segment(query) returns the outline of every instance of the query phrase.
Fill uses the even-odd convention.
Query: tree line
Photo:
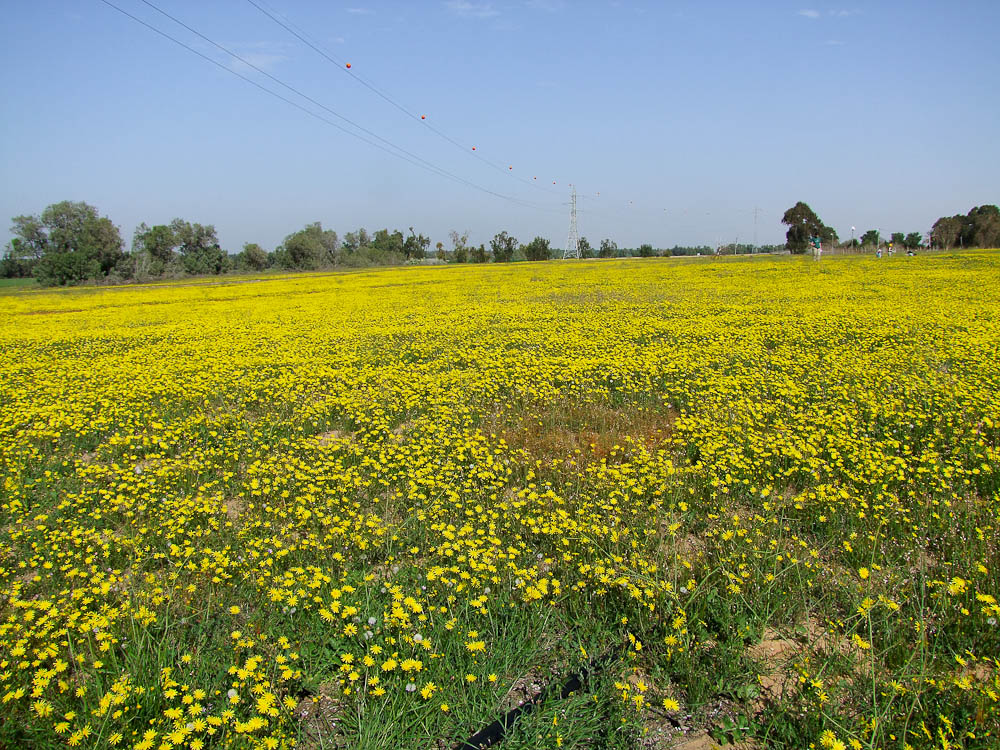
[[[972,208],[968,214],[939,218],[926,236],[917,231],[907,233],[895,232],[884,234],[875,229],[870,229],[846,242],[841,242],[836,231],[824,223],[807,203],[800,201],[785,212],[781,222],[788,227],[786,234],[786,248],[793,253],[805,253],[815,237],[825,246],[860,249],[869,248],[873,250],[889,245],[908,250],[915,250],[926,247],[945,249],[960,247],[992,248],[1000,246],[1000,209],[995,205],[984,205]]]
[[[129,251],[117,226],[86,202],[65,201],[48,206],[40,215],[25,215],[12,218],[12,238],[0,260],[0,277],[33,277],[43,285],[62,285],[93,281],[110,283],[276,269],[288,271],[403,264],[409,262],[504,262],[548,259],[553,253],[546,239],[538,237],[523,245],[505,231],[497,234],[489,245],[470,246],[467,233],[451,232],[452,248],[446,250],[440,241],[431,255],[430,238],[410,227],[408,233],[383,228],[370,234],[364,227],[342,235],[315,222],[286,236],[281,244],[270,252],[257,243],[246,243],[239,253],[227,253],[220,246],[215,227],[177,218],[167,224],[154,225],[140,224],[135,230]]]
[[[431,252],[431,239],[409,227],[408,231],[381,229],[371,234],[363,228],[340,235],[316,222],[288,235],[272,252],[255,243],[246,243],[238,254],[222,250],[214,227],[176,218],[168,224],[136,227],[129,251],[117,226],[86,202],[63,201],[49,206],[39,215],[13,217],[11,231],[13,237],[0,260],[0,277],[33,277],[42,285],[65,285],[92,281],[110,283],[265,270],[314,270],[414,263],[469,263],[539,261],[562,256],[545,238],[537,237],[523,244],[505,231],[498,232],[488,244],[470,245],[467,233],[449,232],[450,248],[438,241]],[[617,258],[774,252],[783,249],[803,254],[815,236],[828,246],[874,248],[889,243],[913,250],[924,246],[921,232],[892,233],[887,237],[872,229],[846,243],[841,243],[835,230],[825,225],[808,205],[801,201],[785,212],[781,222],[787,226],[786,245],[756,247],[734,243],[720,247],[680,246],[660,250],[647,242],[636,248],[621,248],[607,237],[594,246],[584,236],[578,240],[581,258]],[[1000,210],[993,204],[973,208],[966,216],[941,217],[927,236],[932,247],[1000,247]]]
[[[438,241],[432,252],[430,238],[410,227],[408,231],[381,229],[370,234],[364,227],[341,235],[316,221],[286,236],[280,245],[270,252],[257,243],[246,243],[238,254],[222,250],[214,226],[176,218],[168,224],[137,226],[128,251],[118,227],[95,207],[84,202],[63,201],[49,206],[39,215],[25,215],[12,218],[11,239],[0,262],[0,277],[33,277],[42,285],[63,285],[90,282],[116,283],[240,272],[315,270],[402,264],[410,262],[467,263],[541,261],[562,255],[542,236],[523,243],[505,231],[498,232],[488,244],[470,245],[468,232],[450,231],[450,248]],[[578,242],[582,258],[609,258],[709,254],[708,247],[676,247],[661,252],[648,243],[635,248],[620,248],[612,239],[604,239],[595,247],[584,237]]]

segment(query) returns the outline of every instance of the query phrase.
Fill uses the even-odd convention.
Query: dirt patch
[[[514,682],[502,700],[500,713],[503,714],[536,698],[542,691],[545,685],[542,672],[537,669],[533,669],[525,675]]]
[[[771,664],[778,662],[787,656],[802,651],[802,646],[798,641],[782,637],[778,631],[772,628],[766,628],[760,642],[750,647],[748,652],[752,658]]]
[[[481,429],[487,433],[496,433],[514,450],[523,450],[532,458],[548,462],[555,460],[574,461],[579,465],[604,460],[610,462],[624,460],[630,443],[640,443],[650,450],[654,450],[668,441],[672,435],[676,414],[670,409],[641,409],[629,406],[615,407],[607,404],[579,402],[561,399],[534,409],[493,414],[485,419]]]
[[[669,524],[665,521],[660,528],[660,539],[659,550],[661,555],[666,559],[672,558],[674,562],[683,561],[699,560],[704,556],[707,550],[707,544],[705,539],[702,535],[690,534],[677,535],[669,533]]]
[[[718,750],[724,746],[716,741],[707,732],[698,732],[686,737],[675,739],[665,744],[655,746],[665,749],[678,750]],[[726,750],[755,750],[760,747],[757,743],[749,740],[733,744],[725,743]]]
[[[406,435],[412,430],[414,423],[414,419],[409,419],[400,423],[391,429],[391,433],[394,439],[398,442],[400,438]]]
[[[341,706],[338,700],[334,697],[335,689],[333,685],[321,685],[316,694],[303,698],[295,708],[295,715],[299,722],[300,740],[299,747],[308,750],[346,746],[337,725],[341,714]]]
[[[692,736],[681,738],[680,740],[661,746],[665,748],[673,748],[676,750],[716,750],[722,746],[706,733],[701,732]]]
[[[34,316],[43,315],[53,315],[83,312],[85,311],[82,309],[63,309],[59,310],[39,310],[20,313],[22,315]]]
[[[133,472],[137,475],[141,475],[148,470],[156,468],[160,466],[162,462],[160,459],[143,459],[136,463],[133,468]]]
[[[825,657],[836,655],[848,658],[855,674],[870,674],[870,665],[861,652],[854,648],[848,639],[829,633],[814,617],[809,617],[797,628],[796,636],[790,637],[771,627],[765,628],[761,641],[748,648],[746,653],[761,665],[762,670],[757,680],[762,692],[754,705],[755,710],[762,710],[770,703],[780,701],[799,689],[801,682],[794,665],[797,661],[810,655]]]
[[[238,519],[245,509],[245,502],[241,499],[236,497],[226,498],[223,505],[223,509],[226,514],[229,521],[234,522]]]
[[[767,703],[779,701],[793,693],[797,689],[799,682],[797,673],[792,667],[792,663],[806,651],[806,645],[796,639],[784,637],[777,629],[767,627],[764,632],[761,641],[747,649],[748,656],[762,664],[762,672],[758,677],[761,694],[755,705],[756,710],[763,709]]]
[[[325,447],[343,440],[347,434],[343,431],[339,430],[333,430],[316,435],[316,441],[320,446]]]

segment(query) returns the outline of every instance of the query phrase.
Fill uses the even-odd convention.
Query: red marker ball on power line
[[[421,120],[425,120],[426,118],[426,116],[425,115],[421,115]]]
[[[472,150],[475,151],[476,149],[476,147],[472,147]]]
[[[507,167],[510,169],[508,170],[512,170],[514,168],[511,166]]]
[[[346,68],[349,69],[352,67],[351,64],[352,63],[346,63]]]

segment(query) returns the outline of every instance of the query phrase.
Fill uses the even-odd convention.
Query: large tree
[[[971,227],[970,246],[984,248],[994,248],[1000,246],[1000,209],[995,205],[984,205],[973,208],[968,215]]]
[[[412,226],[409,228],[410,234],[403,243],[402,249],[403,253],[407,259],[423,259],[426,255],[426,251],[430,244],[430,238],[420,234],[416,234]]]
[[[454,262],[459,263],[464,263],[468,261],[469,251],[468,244],[468,232],[461,234],[456,230],[452,230],[448,233],[453,246],[452,255]]]
[[[989,248],[1000,246],[1000,207],[988,204],[972,208],[966,216],[960,214],[950,217],[941,217],[934,223],[931,233],[932,244],[942,248],[948,248],[956,246]]]
[[[548,260],[551,256],[550,242],[546,239],[541,237],[536,237],[530,242],[521,248],[527,261],[537,261]]]
[[[320,222],[315,222],[305,226],[303,229],[286,236],[281,246],[275,251],[275,263],[283,268],[313,270],[322,267],[335,265],[338,258],[339,242],[336,232],[332,230],[324,230]]]
[[[36,278],[43,284],[66,284],[107,276],[124,257],[124,243],[117,227],[106,217],[100,217],[96,208],[84,202],[63,201],[47,207],[40,216],[14,216],[11,232],[15,236],[11,243],[12,252],[19,257],[33,259]]]
[[[594,257],[594,250],[587,238],[583,236],[579,238],[578,244],[578,248],[581,258],[585,259]]]
[[[812,237],[819,237],[822,241],[834,243],[837,241],[837,234],[832,228],[826,227],[814,211],[806,203],[799,201],[784,213],[781,223],[787,225],[786,242],[787,248],[794,253],[804,253],[809,246],[809,242]]]
[[[176,217],[170,225],[180,255],[182,267],[186,273],[194,275],[218,274],[228,270],[228,257],[222,250],[219,244],[214,226],[188,222]]]
[[[132,254],[135,261],[138,276],[157,276],[161,274],[175,257],[175,252],[178,242],[170,226],[164,225],[156,225],[149,227],[145,223],[141,223],[134,232],[132,246]]]
[[[398,230],[390,231],[386,228],[376,231],[370,245],[371,249],[387,253],[393,253],[404,254],[404,238],[402,232]]]
[[[618,251],[617,243],[610,239],[603,239],[600,244],[599,249],[599,257],[604,258],[612,258],[617,257]]]
[[[965,217],[960,215],[949,217],[941,217],[934,224],[931,231],[931,241],[932,245],[943,249],[947,249],[956,246],[960,244]]]
[[[873,228],[863,233],[860,239],[861,246],[876,246],[879,241],[879,232]]]
[[[237,256],[236,261],[238,267],[254,271],[260,271],[265,269],[268,265],[270,259],[268,253],[257,243],[245,243],[242,252]]]
[[[489,253],[486,249],[485,244],[481,243],[478,247],[474,246],[470,248],[469,256],[471,263],[485,263],[489,261]]]
[[[517,239],[510,235],[505,231],[500,231],[490,242],[490,246],[493,253],[494,262],[511,262],[518,245]]]
[[[368,247],[371,241],[366,229],[361,228],[356,232],[349,232],[345,234],[342,248],[343,252],[347,255],[353,254],[363,248]]]

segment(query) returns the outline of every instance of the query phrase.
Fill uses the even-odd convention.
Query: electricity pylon
[[[570,225],[567,242],[563,257],[564,259],[571,258],[580,259],[579,246],[579,241],[577,225],[577,195],[574,185],[571,194],[571,200]]]

